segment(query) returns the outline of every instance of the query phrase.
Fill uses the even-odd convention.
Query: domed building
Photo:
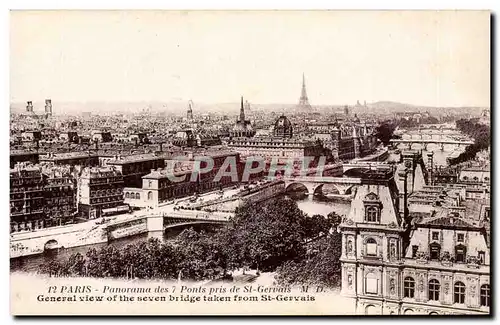
[[[292,124],[289,120],[285,115],[281,115],[276,121],[274,127],[273,135],[276,137],[285,138],[292,138],[293,134],[293,129]]]

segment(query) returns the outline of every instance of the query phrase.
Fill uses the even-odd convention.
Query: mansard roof
[[[417,226],[423,227],[438,228],[450,228],[455,229],[459,228],[464,229],[462,228],[473,229],[479,229],[483,228],[479,222],[475,222],[466,220],[458,216],[449,215],[447,216],[439,216],[427,218],[423,218],[417,221],[416,222]]]
[[[441,217],[437,219],[430,220],[426,222],[422,223],[425,224],[431,225],[446,226],[469,227],[474,227],[474,225],[470,224],[459,218],[451,216],[446,216],[448,217]]]

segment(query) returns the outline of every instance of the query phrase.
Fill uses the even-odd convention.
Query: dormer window
[[[378,209],[375,207],[371,206],[366,208],[366,216],[365,218],[367,222],[380,222],[380,217]]]
[[[363,201],[365,208],[365,222],[372,223],[380,223],[381,215],[381,211],[382,205],[380,201],[378,196],[374,193],[369,193],[365,198]]]
[[[457,242],[462,243],[464,242],[464,234],[459,233],[458,235],[457,233]]]

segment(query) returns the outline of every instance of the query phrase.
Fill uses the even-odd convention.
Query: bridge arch
[[[57,240],[53,239],[49,240],[44,244],[44,251],[52,250],[55,249],[59,248],[59,244]]]
[[[322,195],[323,193],[323,188],[325,184],[317,184],[317,186],[315,186],[313,191],[312,194],[315,195],[317,194]]]
[[[315,185],[312,189],[304,184],[299,182],[293,182],[289,184],[288,184],[285,189],[285,192],[289,192],[302,190],[305,191],[306,194],[313,194],[315,189],[316,189],[316,187]],[[319,184],[317,185],[321,185],[323,184]]]

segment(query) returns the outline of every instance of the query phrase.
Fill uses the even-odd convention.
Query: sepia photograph
[[[13,10],[9,11],[10,199],[9,261],[10,267],[10,313],[15,316],[104,315],[225,315],[410,316],[491,315],[491,114],[491,11],[484,10]]]

